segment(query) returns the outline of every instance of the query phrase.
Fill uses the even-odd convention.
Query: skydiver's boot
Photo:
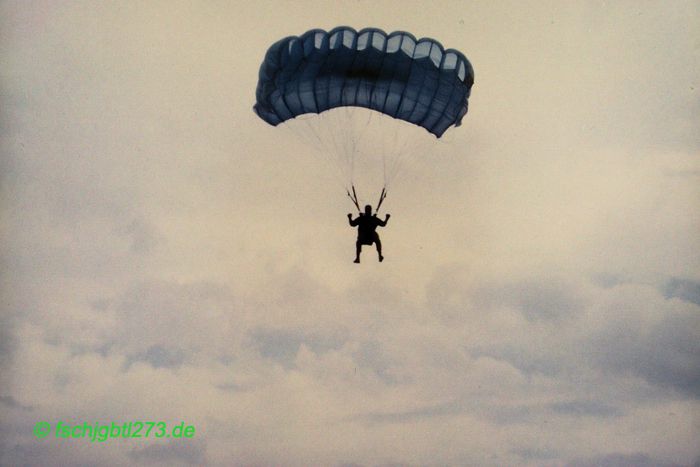
[[[380,262],[382,262],[384,258],[381,254],[378,256],[379,263]]]
[[[358,263],[359,265],[360,261],[359,257],[358,256],[354,261],[354,263]]]

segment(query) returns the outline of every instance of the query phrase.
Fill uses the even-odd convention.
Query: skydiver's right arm
[[[348,218],[349,224],[351,227],[354,227],[358,225],[359,217],[357,219],[353,220],[352,218],[352,214],[348,214]]]

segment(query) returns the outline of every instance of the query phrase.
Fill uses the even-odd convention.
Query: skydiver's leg
[[[382,255],[382,248],[380,239],[378,235],[375,238],[375,243],[378,255],[379,262],[382,262],[384,258]]]
[[[356,259],[353,261],[356,263],[360,263],[361,244],[359,240],[356,243]]]

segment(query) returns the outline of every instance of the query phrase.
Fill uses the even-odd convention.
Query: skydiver
[[[352,220],[352,214],[347,215],[351,227],[358,226],[358,234],[356,244],[356,258],[353,263],[360,263],[360,256],[362,245],[370,245],[375,244],[377,250],[379,263],[385,258],[382,255],[380,238],[376,230],[377,226],[385,227],[391,215],[387,213],[384,222],[372,214],[372,209],[371,205],[366,205],[364,214],[361,213],[356,219]]]

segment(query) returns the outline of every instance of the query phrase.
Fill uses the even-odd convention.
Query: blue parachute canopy
[[[352,106],[369,108],[422,127],[439,138],[452,125],[459,126],[468,108],[468,99],[474,80],[474,71],[464,54],[452,49],[445,50],[439,42],[426,38],[418,40],[408,32],[398,31],[388,34],[376,28],[368,28],[357,32],[349,27],[338,27],[329,32],[317,29],[311,30],[299,37],[293,36],[282,39],[270,47],[260,68],[254,110],[258,116],[273,126],[302,114],[318,113],[341,106]]]

